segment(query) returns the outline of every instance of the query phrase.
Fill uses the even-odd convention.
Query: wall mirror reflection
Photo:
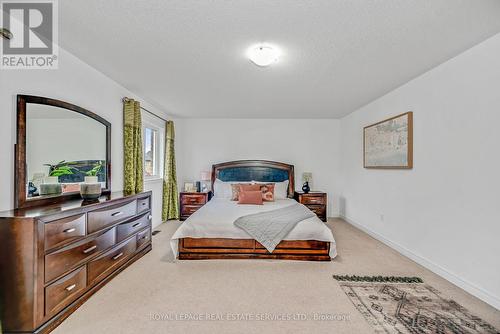
[[[99,191],[93,191],[96,195],[109,190],[110,186],[109,168],[110,164],[109,154],[110,124],[99,116],[83,108],[61,101],[45,98],[29,96],[18,96],[18,142],[25,145],[24,149],[18,148],[17,152],[20,164],[24,164],[24,176],[17,169],[19,185],[23,183],[24,191],[17,189],[19,194],[23,192],[24,201],[19,200],[18,207],[23,207],[22,202],[27,203],[34,200],[62,197],[69,195],[79,196],[83,185],[91,184]]]

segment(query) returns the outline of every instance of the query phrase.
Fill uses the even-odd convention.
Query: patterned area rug
[[[334,276],[344,291],[358,310],[372,326],[376,333],[401,333],[422,334],[433,333],[446,334],[450,333],[469,334],[483,333],[488,334],[496,334],[500,333],[497,329],[472,314],[453,300],[444,299],[436,289],[422,283],[421,278],[411,277],[351,276]]]

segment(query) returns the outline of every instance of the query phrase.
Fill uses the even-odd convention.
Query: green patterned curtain
[[[142,127],[140,103],[131,99],[124,99],[123,104],[124,102],[124,192],[127,194],[135,194],[143,191],[143,159],[142,136]]]
[[[179,219],[179,202],[176,173],[175,150],[174,144],[175,138],[174,121],[167,121],[166,124],[165,147],[164,164],[163,193],[162,221],[173,219]]]

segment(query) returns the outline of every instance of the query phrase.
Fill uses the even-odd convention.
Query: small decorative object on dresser
[[[295,192],[294,197],[298,202],[306,206],[318,216],[322,221],[327,222],[327,194],[323,192],[316,191],[312,191],[307,193],[301,192]]]
[[[185,182],[184,185],[184,192],[196,192],[196,188],[195,183],[191,182]]]
[[[211,172],[207,171],[202,171],[200,174],[201,187],[201,191],[206,192],[211,190],[210,186],[211,176]]]
[[[40,195],[52,195],[61,194],[62,192],[62,187],[58,180],[58,176],[49,176],[44,179],[44,181],[40,186]]]
[[[183,221],[187,219],[187,218],[210,200],[213,192],[180,192],[180,220]]]
[[[102,162],[98,161],[93,168],[85,173],[84,183],[80,185],[80,191],[81,197],[85,200],[89,201],[96,200],[100,197],[102,192],[101,185],[98,181],[98,174],[102,168]]]
[[[310,172],[303,172],[302,175],[303,186],[302,189],[304,193],[308,193],[309,192],[311,188],[312,178],[312,173]]]

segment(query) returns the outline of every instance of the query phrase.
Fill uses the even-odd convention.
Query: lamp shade
[[[312,176],[312,172],[303,172],[302,177],[302,181],[305,182],[311,182],[313,177]]]
[[[200,174],[200,180],[203,181],[210,181],[211,179],[211,173],[208,171],[202,171]]]

